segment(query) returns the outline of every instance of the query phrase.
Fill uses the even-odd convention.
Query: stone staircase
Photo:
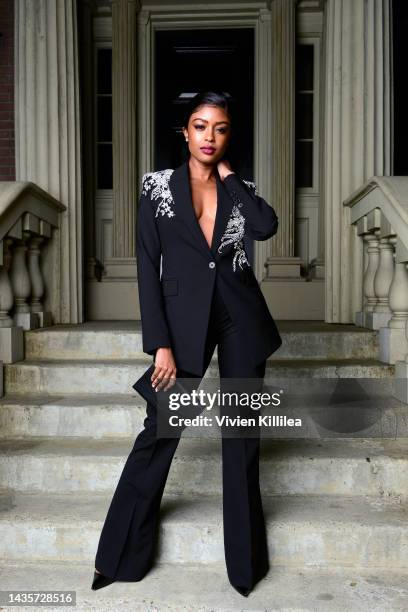
[[[161,525],[155,566],[140,583],[115,583],[95,593],[90,588],[98,538],[117,480],[145,417],[145,402],[130,387],[152,362],[142,352],[140,325],[136,322],[97,322],[77,326],[63,325],[25,332],[25,360],[5,366],[5,396],[0,399],[0,578],[2,589],[76,590],[78,610],[186,611],[279,610],[325,611],[350,610],[408,610],[408,408],[390,397],[390,404],[405,435],[396,439],[263,439],[260,468],[262,492],[268,531],[271,571],[245,599],[229,585],[224,559],[222,517],[221,440],[182,438],[171,466],[161,508]],[[381,378],[387,386],[394,375],[394,367],[378,361],[378,333],[348,325],[296,322],[278,322],[284,344],[267,364],[266,382],[278,374],[289,377]],[[205,376],[217,376],[216,358]]]

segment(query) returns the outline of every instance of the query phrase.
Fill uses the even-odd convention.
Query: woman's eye
[[[197,125],[197,123],[194,127],[199,130],[205,129],[205,126],[203,125]],[[216,130],[220,133],[226,133],[226,128],[219,128]]]

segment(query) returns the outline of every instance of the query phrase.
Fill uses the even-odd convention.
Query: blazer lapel
[[[175,214],[179,216],[188,228],[197,244],[201,248],[208,254],[212,254],[216,258],[222,256],[217,250],[232,208],[233,203],[219,175],[218,171],[216,171],[217,194],[217,210],[213,233],[212,243],[210,248],[202,231],[194,211],[189,176],[188,160],[175,169],[170,177],[169,186],[173,199]]]
[[[225,250],[221,253],[218,252],[218,248],[220,244],[222,236],[224,232],[233,207],[233,202],[220,177],[218,171],[216,174],[218,203],[217,206],[217,214],[215,222],[212,244],[212,252],[216,258],[220,257],[225,254]]]

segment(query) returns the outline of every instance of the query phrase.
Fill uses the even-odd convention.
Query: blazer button
[[[209,268],[215,268],[215,264],[216,266],[215,262],[211,261],[210,263],[209,261]]]

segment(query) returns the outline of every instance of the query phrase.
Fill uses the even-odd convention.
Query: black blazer
[[[188,161],[178,167],[144,174],[137,217],[136,246],[139,297],[142,323],[143,351],[154,356],[159,347],[171,347],[177,367],[199,376],[204,376],[204,351],[213,292],[216,284],[231,316],[241,331],[244,348],[251,357],[255,366],[279,348],[282,340],[248,260],[243,241],[244,235],[256,240],[265,240],[277,233],[278,219],[274,210],[258,193],[254,183],[241,179],[235,172],[222,180],[216,171],[217,193],[217,210],[211,249],[208,245],[195,214],[190,187]]]

